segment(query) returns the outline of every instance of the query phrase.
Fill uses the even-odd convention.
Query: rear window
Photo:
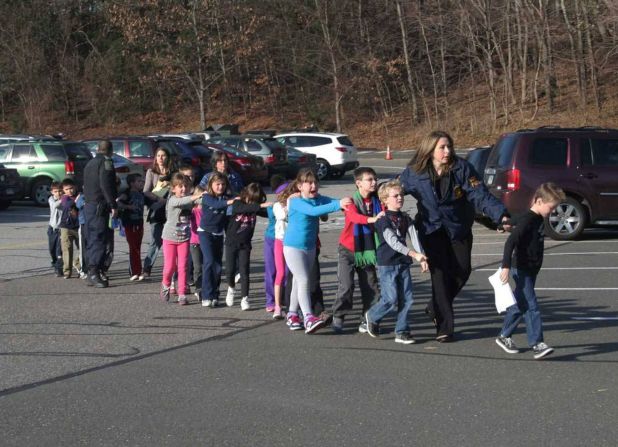
[[[40,146],[48,161],[53,162],[64,162],[66,159],[66,154],[63,147],[58,145],[46,145],[44,144]]]
[[[300,146],[312,147],[316,146],[327,145],[332,143],[332,140],[330,138],[326,137],[308,136],[304,136],[306,137],[301,137],[302,141],[303,144],[300,144]]]
[[[130,157],[147,157],[152,158],[152,152],[150,143],[145,141],[129,141],[129,149]]]
[[[112,141],[113,152],[119,155],[124,156],[125,154],[124,141]]]
[[[249,152],[259,152],[262,150],[262,146],[260,145],[258,141],[251,139],[244,139],[246,147]]]
[[[493,167],[508,168],[512,166],[513,153],[517,142],[518,135],[512,134],[504,136],[500,139],[490,154],[486,165]]]
[[[350,139],[346,136],[341,136],[343,137],[338,137],[337,140],[340,144],[347,146],[353,146],[353,144]]]
[[[87,145],[83,143],[67,143],[63,145],[69,159],[74,161],[77,160],[90,160],[92,157],[91,153]]]
[[[589,142],[589,146],[587,152],[585,149],[582,158],[584,164],[600,166],[618,166],[618,140],[600,139],[591,139]]]
[[[566,166],[568,154],[568,143],[566,139],[562,138],[542,138],[534,141],[530,153],[529,159],[530,163],[535,165],[556,166]]]

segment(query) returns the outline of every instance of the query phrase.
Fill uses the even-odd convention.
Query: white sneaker
[[[130,281],[135,281],[139,279],[139,276],[138,275],[134,275],[130,277]]]
[[[145,278],[144,274],[140,275],[139,275],[137,279],[137,281],[143,281]]]
[[[212,306],[210,307],[216,308],[214,307],[218,307],[218,303],[219,303],[217,299],[213,299],[212,302]]]
[[[202,307],[211,307],[212,305],[212,300],[208,299],[206,300],[202,300]]]
[[[235,279],[235,284],[238,284],[240,281],[240,277],[241,279],[240,273],[237,273],[235,276],[234,281]]]
[[[228,287],[227,293],[226,296],[226,304],[228,307],[232,307],[234,304],[234,288]]]
[[[241,310],[245,311],[250,309],[250,304],[248,300],[248,297],[243,297],[240,304],[241,308]]]

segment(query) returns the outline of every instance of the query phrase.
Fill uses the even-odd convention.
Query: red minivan
[[[520,214],[530,207],[534,192],[539,185],[545,182],[554,182],[564,190],[568,198],[546,219],[546,233],[552,238],[558,240],[569,240],[577,238],[587,226],[618,226],[618,130],[589,127],[575,128],[541,127],[536,129],[526,129],[502,135],[494,146],[488,158],[484,173],[484,180],[491,193],[500,198],[512,215]]]

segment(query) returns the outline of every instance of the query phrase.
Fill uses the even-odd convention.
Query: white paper
[[[495,295],[495,303],[497,311],[499,314],[506,311],[509,306],[516,304],[516,300],[515,299],[509,283],[503,283],[500,277],[501,272],[502,268],[499,268],[496,273],[495,273],[488,278],[490,283],[494,289]]]

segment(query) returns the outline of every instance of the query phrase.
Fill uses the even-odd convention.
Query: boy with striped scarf
[[[376,253],[377,241],[374,224],[384,213],[376,193],[377,183],[376,173],[371,167],[359,167],[353,172],[357,189],[353,196],[353,204],[345,208],[345,225],[339,239],[338,254],[338,287],[337,296],[332,308],[333,314],[332,328],[337,335],[343,331],[344,318],[349,314],[353,307],[354,281],[354,274],[356,271],[361,292],[362,307],[361,320],[358,331],[365,334],[367,330],[364,316],[367,310],[379,299],[378,281],[376,271]]]

